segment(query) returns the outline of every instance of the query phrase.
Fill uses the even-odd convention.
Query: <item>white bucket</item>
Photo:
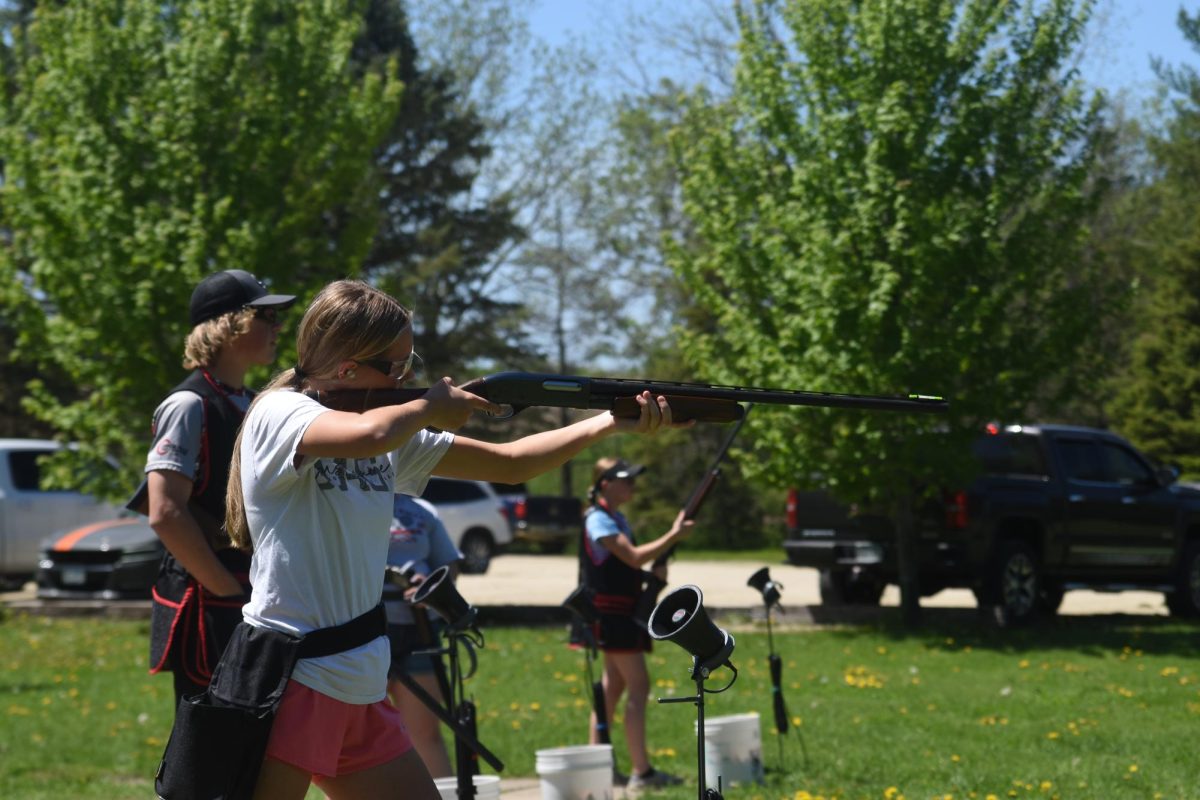
[[[718,788],[718,777],[722,787],[735,783],[763,782],[764,772],[761,750],[760,718],[757,712],[743,714],[706,718],[704,727],[705,739],[705,778],[709,788]]]
[[[536,770],[540,780],[542,800],[612,800],[613,790],[613,756],[611,744],[597,744],[548,749],[536,751]]]
[[[493,775],[474,775],[473,782],[477,800],[499,800],[501,793],[500,777]],[[457,786],[457,776],[435,778],[434,781],[442,800],[457,800],[458,795]]]

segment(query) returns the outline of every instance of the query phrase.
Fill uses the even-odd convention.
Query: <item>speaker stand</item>
[[[704,711],[704,693],[718,694],[729,689],[737,679],[737,671],[729,662],[724,663],[733,671],[733,677],[726,686],[718,690],[705,690],[704,683],[710,674],[712,668],[701,663],[698,657],[693,656],[692,677],[696,685],[696,694],[691,697],[669,698],[657,698],[659,704],[682,703],[691,703],[697,707],[697,750],[698,800],[724,800],[720,790],[721,776],[717,778],[718,790],[706,787]]]
[[[602,680],[594,680],[594,666],[598,656],[598,650],[594,635],[589,625],[580,625],[585,655],[585,675],[586,681],[592,692],[592,708],[595,719],[595,731],[600,744],[611,744],[611,738],[607,716],[605,693]]]
[[[477,759],[481,757],[497,772],[503,771],[504,765],[488,748],[478,741],[474,703],[466,698],[463,682],[474,672],[474,656],[470,671],[464,675],[460,663],[459,648],[463,640],[476,650],[483,648],[483,635],[476,630],[458,631],[448,628],[443,632],[449,642],[447,647],[417,651],[413,654],[427,654],[433,657],[439,667],[441,656],[447,655],[450,663],[449,686],[450,690],[445,708],[407,674],[399,674],[400,681],[455,734],[455,760],[458,800],[474,800],[476,793],[473,778],[478,772]]]

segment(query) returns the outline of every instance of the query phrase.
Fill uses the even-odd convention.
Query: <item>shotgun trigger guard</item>
[[[511,418],[523,408],[505,404],[499,404],[500,411],[496,413],[485,412],[489,418],[499,420],[505,420]]]

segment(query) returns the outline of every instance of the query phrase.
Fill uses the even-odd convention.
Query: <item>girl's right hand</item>
[[[449,431],[456,430],[466,423],[474,411],[481,411],[492,414],[500,414],[500,408],[486,399],[454,386],[450,377],[444,377],[433,384],[422,397],[429,405],[429,424],[433,427]]]
[[[667,535],[674,537],[677,540],[683,540],[692,534],[695,523],[695,520],[685,519],[685,511],[681,509],[678,513]]]

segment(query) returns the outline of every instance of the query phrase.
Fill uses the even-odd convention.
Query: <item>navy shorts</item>
[[[431,621],[433,640],[430,644],[421,643],[416,624],[405,625],[388,624],[388,633],[391,649],[391,664],[388,677],[394,678],[397,673],[414,675],[434,673],[434,655],[425,653],[415,653],[414,651],[437,649],[442,645],[440,634],[445,626],[441,619]]]
[[[652,647],[650,636],[631,616],[601,613],[594,629],[597,646],[600,650],[608,652],[650,652]]]

